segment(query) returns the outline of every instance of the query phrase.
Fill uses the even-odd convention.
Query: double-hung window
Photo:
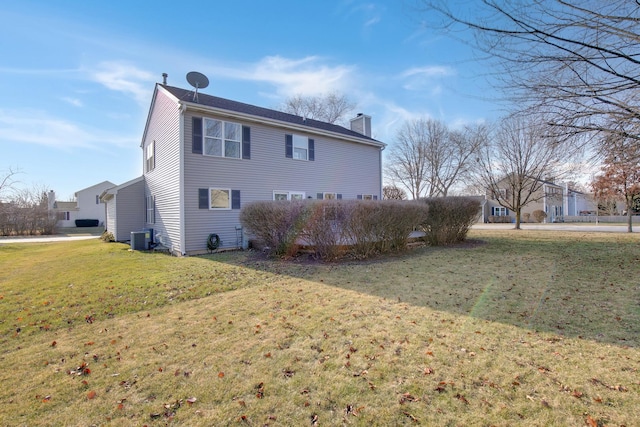
[[[297,135],[293,135],[293,158],[301,160],[308,160],[308,138]]]
[[[242,128],[240,124],[218,120],[205,118],[204,121],[204,154],[211,156],[235,158],[241,158],[242,134]]]
[[[507,216],[507,209],[504,207],[493,207],[493,215],[498,216]]]
[[[315,146],[314,139],[299,135],[286,134],[285,137],[285,157],[299,160],[314,161],[315,159]]]
[[[209,191],[209,209],[231,209],[231,190],[227,189],[211,188]]]

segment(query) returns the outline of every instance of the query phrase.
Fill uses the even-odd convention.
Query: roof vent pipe
[[[167,80],[168,74],[166,73],[162,73],[163,81],[163,85],[166,86],[167,84]]]

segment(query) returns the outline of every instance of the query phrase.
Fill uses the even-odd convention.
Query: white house
[[[74,193],[75,201],[57,201],[54,190],[48,193],[48,202],[49,210],[58,218],[57,227],[77,227],[76,220],[96,220],[98,225],[103,226],[106,218],[105,206],[100,199],[100,195],[105,190],[116,185],[109,181],[102,182],[78,191]]]

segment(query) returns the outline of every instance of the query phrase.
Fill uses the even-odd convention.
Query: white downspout
[[[183,103],[180,107],[179,118],[179,189],[180,199],[179,218],[180,224],[179,228],[180,232],[180,251],[183,256],[186,255],[186,246],[185,201],[184,164],[184,152],[185,148],[184,133],[185,135],[184,126],[185,113],[187,108]]]

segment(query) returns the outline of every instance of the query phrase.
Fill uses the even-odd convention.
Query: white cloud
[[[149,101],[150,92],[150,87],[156,80],[155,76],[151,73],[124,62],[104,62],[99,65],[97,69],[89,71],[91,78],[109,89],[120,92],[132,97],[139,103],[146,105]]]
[[[424,67],[416,67],[410,68],[400,73],[399,78],[406,81],[403,85],[403,89],[411,91],[421,91],[426,90],[430,92],[432,96],[436,96],[442,93],[442,87],[434,82],[439,79],[455,75],[456,74],[456,70],[450,67],[444,66],[426,66]]]
[[[82,107],[83,105],[82,101],[76,98],[67,97],[63,97],[62,100],[74,106],[78,107]]]
[[[130,138],[119,135],[109,135],[102,131],[96,131],[84,128],[74,123],[61,119],[49,116],[41,112],[29,110],[25,111],[12,111],[0,110],[0,141],[10,143],[18,143],[40,145],[64,150],[68,150],[79,147],[92,148],[99,150],[104,149],[106,145],[126,146],[136,142],[136,138]]]
[[[290,96],[295,94],[316,95],[334,91],[345,91],[349,86],[355,67],[346,65],[331,66],[322,63],[321,58],[314,56],[310,56],[298,59],[291,59],[280,56],[268,56],[256,63],[237,67],[217,68],[213,70],[216,75],[232,79],[248,80],[268,83],[274,85],[279,95],[284,96]]]
[[[451,76],[457,74],[453,68],[445,66],[426,66],[424,67],[413,67],[401,73],[400,76],[402,78],[414,77],[416,76],[426,78]]]

